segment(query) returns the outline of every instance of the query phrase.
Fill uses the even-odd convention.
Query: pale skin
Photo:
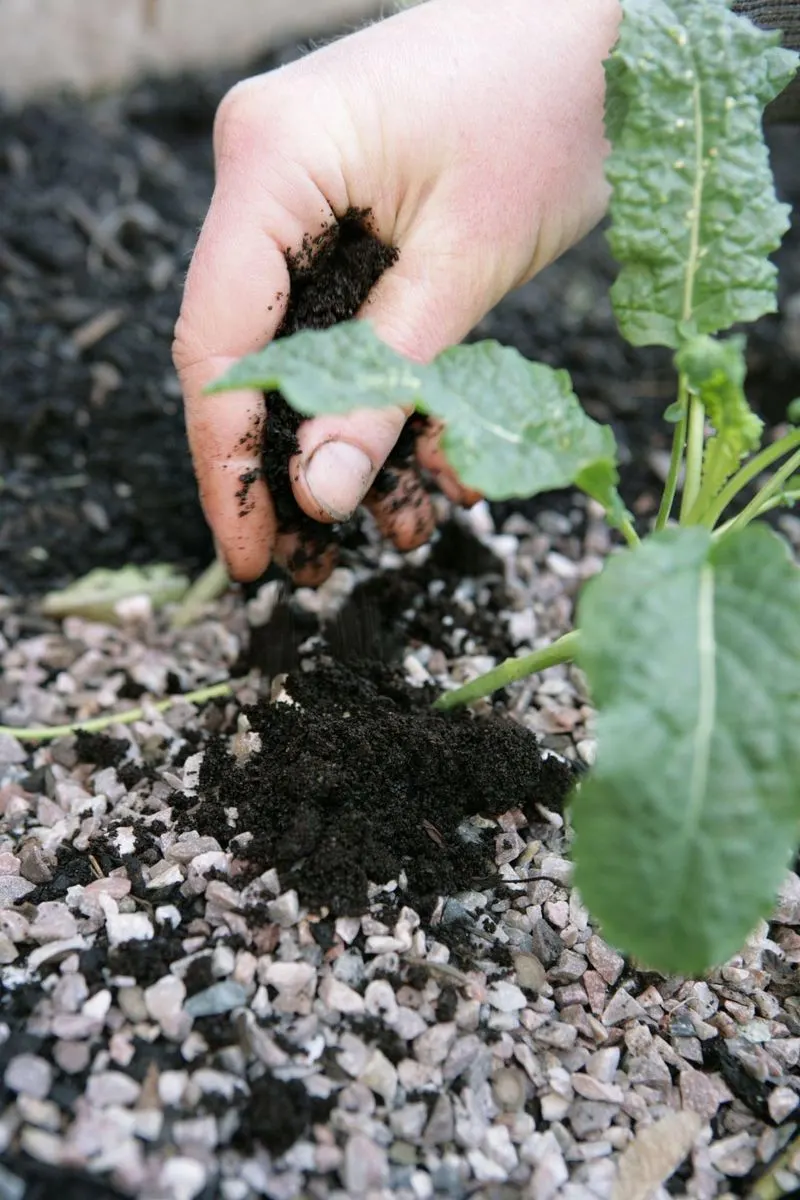
[[[187,429],[203,507],[231,576],[242,581],[258,578],[272,559],[283,565],[291,556],[294,540],[278,531],[266,484],[256,477],[244,512],[238,497],[242,475],[258,473],[258,428],[264,401],[253,392],[204,395],[204,389],[234,360],[265,345],[280,327],[289,286],[285,255],[352,207],[370,209],[376,236],[400,249],[399,262],[381,278],[363,311],[384,341],[416,361],[425,361],[462,339],[505,294],[527,281],[582,237],[600,218],[606,206],[603,61],[614,41],[619,19],[618,0],[432,0],[334,43],[280,70],[247,80],[233,89],[220,106],[215,126],[216,188],[189,270],[173,351],[185,398]],[[296,499],[309,517],[328,523],[348,518],[364,501],[397,547],[410,550],[433,532],[432,510],[407,512],[369,496],[369,488],[402,429],[407,414],[399,408],[308,420],[299,429],[300,452],[290,469]],[[434,432],[417,441],[416,462],[455,503],[475,502],[444,462]],[[306,569],[302,582],[320,582],[332,564],[324,561]]]

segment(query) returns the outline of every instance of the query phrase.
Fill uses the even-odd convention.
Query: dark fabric
[[[783,35],[783,44],[791,49],[800,50],[800,3],[795,0],[733,0],[732,9],[747,16],[758,26],[765,29],[780,29]],[[767,118],[771,121],[785,121],[800,122],[800,72],[785,91],[767,110]]]

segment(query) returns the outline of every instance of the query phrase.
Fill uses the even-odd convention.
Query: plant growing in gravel
[[[213,388],[277,389],[304,415],[399,403],[446,421],[444,449],[464,483],[497,500],[575,485],[600,504],[627,544],[586,587],[579,601],[576,628],[549,647],[508,662],[437,702],[442,709],[472,701],[532,672],[574,659],[585,672],[598,713],[597,763],[574,799],[576,883],[610,940],[663,971],[700,972],[736,951],[758,919],[769,912],[800,829],[800,573],[781,538],[755,518],[800,496],[800,428],[761,446],[762,425],[745,396],[745,339],[718,334],[776,308],[776,270],[768,258],[788,226],[786,207],[777,202],[761,127],[762,111],[795,71],[796,57],[718,0],[626,0],[620,38],[607,63],[608,178],[612,186],[610,244],[620,269],[611,294],[619,330],[633,345],[658,344],[673,349],[678,395],[664,416],[675,427],[669,473],[653,531],[641,540],[619,495],[613,431],[591,420],[579,405],[567,373],[532,362],[492,341],[447,350],[426,367],[407,361],[380,342],[365,320],[289,337],[234,365]]]

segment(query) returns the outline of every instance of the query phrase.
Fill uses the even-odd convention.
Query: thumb
[[[461,341],[490,307],[495,297],[486,298],[453,263],[459,260],[440,252],[434,257],[422,243],[404,246],[398,263],[383,275],[357,316],[368,319],[383,342],[413,361],[427,362],[449,346]],[[298,432],[299,452],[292,464],[291,473],[296,500],[308,515],[319,521],[343,521],[350,517],[364,498],[399,437],[409,412],[399,405],[380,409],[359,409],[345,415],[320,416],[303,422]]]

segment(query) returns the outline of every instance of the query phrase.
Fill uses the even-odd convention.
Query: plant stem
[[[743,465],[740,469],[725,486],[700,520],[708,529],[713,529],[727,507],[747,484],[778,459],[800,445],[800,429],[794,429],[783,437],[765,448]]]
[[[229,576],[221,559],[215,558],[202,574],[196,579],[187,592],[172,617],[171,624],[173,628],[184,628],[197,619],[205,605],[220,597],[229,585]]]
[[[705,410],[698,396],[689,394],[688,425],[686,456],[686,470],[680,512],[680,520],[682,524],[686,523],[688,516],[696,501],[701,485],[704,444]]]
[[[442,711],[473,702],[513,682],[551,667],[574,659],[578,648],[579,632],[574,630],[558,639],[548,646],[521,657],[507,659],[498,666],[467,684],[440,697],[434,704],[435,709]]]
[[[59,726],[22,728],[10,726],[0,726],[0,734],[10,735],[22,741],[39,741],[52,740],[79,732],[93,733],[100,732],[115,725],[131,724],[141,719],[146,719],[146,712],[143,706],[121,712]],[[232,681],[226,681],[153,703],[148,709],[161,713],[181,702],[201,704],[216,699],[232,695],[234,685]]]
[[[800,488],[787,490],[770,498],[761,506],[756,515],[758,517],[769,511],[779,507],[791,507],[800,501]],[[728,532],[735,522],[735,516],[715,530],[715,536],[721,536]]]
[[[640,545],[641,541],[631,521],[627,517],[622,519],[619,525],[619,530],[623,535],[628,546],[634,548]]]
[[[680,376],[678,402],[681,407],[682,414],[674,430],[670,464],[659,511],[655,523],[655,532],[663,530],[670,518],[675,498],[683,457],[686,439],[688,404],[688,387],[684,376]]]
[[[744,528],[758,516],[781,489],[787,480],[800,466],[800,450],[797,450],[782,466],[759,491],[740,513],[725,527],[725,534],[731,534],[739,531]]]

